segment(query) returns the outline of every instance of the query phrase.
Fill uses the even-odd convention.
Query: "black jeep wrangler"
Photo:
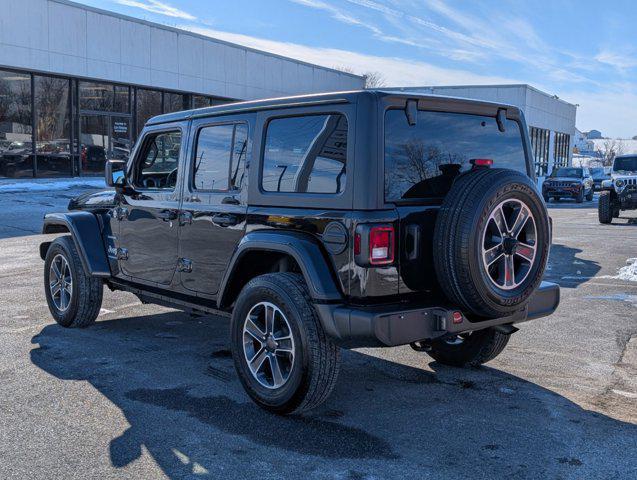
[[[336,383],[341,347],[410,345],[446,365],[477,366],[494,358],[504,349],[517,323],[551,314],[559,304],[559,286],[541,281],[549,252],[551,233],[546,207],[534,183],[531,150],[523,114],[515,107],[478,101],[375,91],[358,91],[239,103],[159,116],[149,120],[127,162],[111,160],[106,165],[106,182],[115,189],[73,199],[69,212],[45,215],[43,233],[70,233],[41,245],[47,301],[54,319],[65,327],[84,327],[94,322],[100,309],[103,286],[135,293],[142,301],[174,307],[195,313],[231,313],[231,350],[238,375],[249,396],[260,406],[278,413],[301,412],[323,403]]]

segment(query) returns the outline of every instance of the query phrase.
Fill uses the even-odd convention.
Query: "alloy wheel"
[[[482,253],[483,265],[493,285],[502,290],[512,290],[522,284],[527,278],[532,268],[536,255],[536,247],[537,232],[535,220],[528,206],[523,202],[517,199],[508,199],[497,205],[490,215],[483,232]]]
[[[242,337],[244,357],[251,373],[261,386],[270,389],[276,389],[282,387],[290,377],[294,365],[295,345],[289,322],[283,312],[275,305],[269,302],[259,302],[251,308],[244,321]]]
[[[53,303],[58,310],[62,312],[66,311],[69,307],[71,301],[73,290],[73,279],[70,267],[66,258],[61,254],[57,254],[53,259],[50,266],[49,275],[49,289]]]

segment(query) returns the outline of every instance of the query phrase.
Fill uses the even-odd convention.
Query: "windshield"
[[[591,175],[595,177],[603,176],[605,175],[604,168],[592,168],[591,170],[590,168]]]
[[[552,172],[551,177],[574,177],[578,178],[582,177],[583,173],[581,168],[558,168]]]
[[[634,172],[637,171],[637,155],[632,157],[620,157],[616,158],[614,162],[613,171],[617,172],[624,171]]]
[[[527,174],[527,167],[520,126],[516,121],[506,119],[504,133],[499,130],[495,117],[443,112],[418,111],[416,125],[410,125],[404,110],[393,109],[387,111],[385,119],[385,201],[396,201],[408,199],[436,199],[444,197],[449,190],[455,177],[461,173],[471,169],[470,159],[492,159],[494,168],[507,168],[516,170]]]

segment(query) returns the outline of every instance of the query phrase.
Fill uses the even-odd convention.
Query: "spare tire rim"
[[[71,270],[68,262],[62,254],[57,254],[53,259],[50,265],[49,276],[49,289],[53,303],[58,310],[62,312],[66,311],[69,307],[71,301],[73,290],[73,280]]]
[[[528,277],[531,272],[536,257],[537,243],[537,229],[535,220],[529,207],[523,202],[517,199],[508,199],[497,205],[491,213],[485,226],[482,238],[482,262],[488,277],[494,286],[503,290],[513,290],[522,284]]]
[[[251,374],[261,386],[270,389],[276,389],[281,387],[287,382],[293,369],[295,352],[295,345],[291,327],[284,313],[275,305],[269,302],[259,302],[251,308],[244,321],[243,330],[243,347],[244,357]]]

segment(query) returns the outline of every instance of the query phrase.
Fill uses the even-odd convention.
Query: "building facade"
[[[409,90],[415,90],[434,94],[468,98],[511,104],[520,108],[525,115],[534,155],[536,176],[541,179],[550,174],[554,167],[571,165],[576,132],[576,112],[577,106],[564,101],[553,95],[548,94],[528,85],[487,85],[485,86],[444,86],[410,87]]]
[[[101,175],[106,158],[126,157],[134,141],[147,119],[158,114],[234,101],[363,88],[365,80],[359,76],[244,47],[185,31],[128,17],[63,0],[3,0],[0,15],[0,178]]]

